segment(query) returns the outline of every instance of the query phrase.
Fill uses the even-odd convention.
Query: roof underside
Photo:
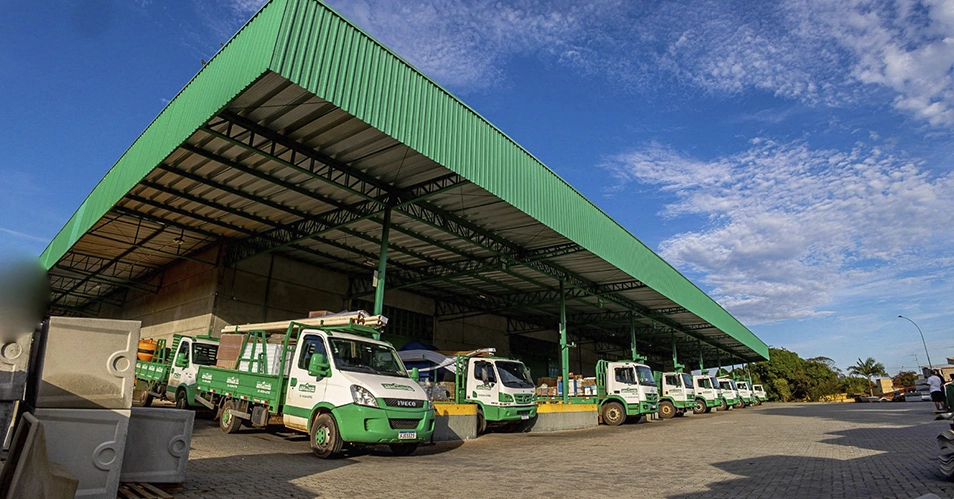
[[[268,4],[175,99],[110,171],[42,256],[53,282],[53,313],[95,314],[98,304],[121,305],[129,289],[157,292],[151,283],[165,268],[220,243],[227,266],[270,251],[351,276],[351,297],[370,299],[385,218],[390,217],[387,289],[401,289],[435,299],[440,319],[491,313],[508,318],[508,332],[517,335],[558,327],[561,290],[567,299],[567,320],[571,336],[607,353],[628,351],[631,325],[635,323],[638,344],[643,351],[666,359],[675,341],[682,363],[756,361],[768,357],[766,346],[707,296],[544,166],[489,123],[323,5],[313,0],[276,0]]]

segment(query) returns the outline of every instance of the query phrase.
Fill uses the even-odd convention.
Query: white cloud
[[[692,214],[709,218],[705,229],[675,235],[660,244],[660,255],[675,265],[700,275],[718,301],[735,315],[753,324],[820,316],[835,294],[851,294],[853,289],[866,287],[887,291],[885,280],[907,276],[926,282],[950,270],[949,242],[954,234],[954,178],[951,174],[935,177],[925,172],[922,163],[860,145],[849,151],[813,149],[803,142],[783,143],[756,138],[745,152],[710,161],[691,158],[656,144],[613,158],[604,165],[621,183],[638,182],[671,192],[676,201],[664,207],[662,215],[670,217]]]

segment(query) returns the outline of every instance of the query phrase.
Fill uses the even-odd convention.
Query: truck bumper
[[[638,415],[654,413],[658,410],[658,405],[654,403],[646,402],[641,402],[637,404],[627,404],[626,408],[627,416],[634,416]]]
[[[332,413],[335,417],[342,440],[346,442],[372,444],[409,443],[424,442],[429,440],[434,430],[434,409],[414,409],[378,408],[349,404],[332,409]],[[413,438],[401,438],[402,435],[408,435],[410,431],[415,433]]]
[[[487,422],[516,421],[534,418],[537,413],[537,404],[532,405],[520,406],[501,406],[483,405],[482,409]]]

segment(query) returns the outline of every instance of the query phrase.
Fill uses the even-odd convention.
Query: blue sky
[[[926,361],[916,328],[897,315],[913,318],[924,332],[935,364],[954,354],[952,277],[954,222],[954,2],[833,0],[769,2],[512,1],[508,2],[333,0],[329,4],[488,118],[710,294],[768,344],[793,350],[805,357],[829,356],[843,369],[860,357],[874,356],[893,373]],[[0,254],[39,254],[106,171],[207,59],[264,3],[260,0],[83,0],[15,3],[0,13],[0,151]]]

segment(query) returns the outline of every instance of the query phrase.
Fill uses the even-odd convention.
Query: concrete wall
[[[496,347],[498,355],[508,356],[510,352],[509,339],[507,332],[507,320],[502,317],[490,315],[478,316],[452,320],[440,320],[435,323],[434,343],[439,349],[454,350],[467,350],[486,347]]]
[[[168,269],[148,284],[160,286],[158,293],[130,290],[124,307],[105,307],[99,316],[113,319],[138,320],[142,322],[141,338],[170,338],[174,333],[189,334],[207,334],[212,320],[211,312],[215,296],[219,268],[213,265],[196,261],[184,261]],[[195,256],[197,260],[214,262],[218,251],[218,247],[207,250]]]

